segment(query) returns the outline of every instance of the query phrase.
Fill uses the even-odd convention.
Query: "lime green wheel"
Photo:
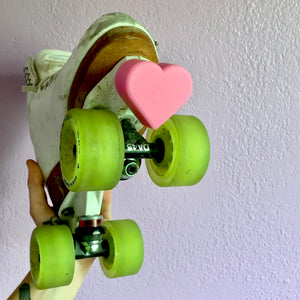
[[[31,274],[35,285],[38,289],[45,289],[68,285],[72,282],[75,265],[75,253],[73,239],[72,235],[69,229],[66,225],[47,225],[35,228],[31,236],[30,251]]]
[[[162,154],[160,158],[146,160],[146,164],[148,172],[153,182],[158,185],[163,187],[172,186],[187,186],[197,184],[203,177],[207,171],[210,155],[210,146],[208,134],[203,124],[200,120],[193,116],[174,115],[156,130],[149,129],[147,133],[147,138],[148,142],[162,145]]]
[[[110,278],[127,276],[136,274],[140,269],[143,263],[144,253],[143,238],[140,230],[137,224],[132,220],[119,220],[115,221],[108,221],[104,223],[104,227],[106,227],[106,231],[103,238],[108,243],[109,251],[108,257],[101,257],[100,260],[101,267],[105,275]]]
[[[60,154],[60,160],[63,179],[68,189],[74,192],[111,189],[117,185],[122,173],[124,157],[124,139],[121,125],[116,115],[110,111],[90,109],[73,109],[67,112],[61,131]]]

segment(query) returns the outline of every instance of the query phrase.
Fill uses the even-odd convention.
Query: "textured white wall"
[[[33,156],[26,118],[25,95],[20,92],[23,79],[22,69],[28,57],[45,48],[71,50],[91,23],[105,12],[119,11],[129,13],[147,27],[159,44],[160,60],[184,65],[193,74],[194,90],[191,100],[180,112],[198,116],[207,127],[211,141],[211,161],[207,175],[201,183],[191,188],[161,189],[152,184],[144,168],[137,177],[118,186],[114,191],[113,218],[133,218],[141,226],[145,241],[145,263],[140,273],[135,277],[110,280],[105,278],[96,262],[76,299],[300,299],[300,204],[299,107],[300,85],[300,8],[298,0],[242,0],[216,0],[88,1],[76,0],[36,1],[2,0],[0,4],[0,95],[1,99],[0,120],[0,257],[1,262],[0,299],[5,299],[29,269],[29,238],[34,225],[28,214],[25,159]]]

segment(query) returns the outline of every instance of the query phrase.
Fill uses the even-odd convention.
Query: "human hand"
[[[48,204],[44,187],[45,182],[40,168],[36,162],[32,160],[27,160],[28,173],[28,186],[29,192],[30,210],[30,214],[33,220],[37,226],[42,226],[44,222],[49,220],[56,215],[54,211]],[[76,260],[74,279],[73,280],[72,285],[74,288],[74,292],[78,289],[82,282],[82,281],[93,262],[95,258],[89,258],[81,260]],[[99,212],[103,217],[104,221],[111,219],[111,204],[112,198],[111,191],[105,191],[102,202],[101,212]]]
[[[11,300],[15,300],[20,299],[20,292],[19,288],[24,284],[29,284],[29,290],[31,299],[73,299],[81,285],[88,271],[95,259],[94,257],[90,258],[75,260],[75,270],[73,280],[70,285],[46,290],[40,290],[35,287],[30,271],[21,283],[11,295],[8,299]],[[28,174],[28,183],[30,206],[30,214],[37,226],[41,226],[44,222],[49,220],[52,217],[56,215],[47,202],[46,195],[44,188],[44,179],[39,166],[34,160],[27,160]],[[111,217],[111,199],[112,201],[111,191],[105,191],[104,193],[101,210],[102,215],[104,220],[109,220]]]
[[[50,220],[51,217],[55,216],[53,209],[48,205],[44,188],[44,179],[41,171],[39,166],[36,162],[32,160],[27,160],[28,173],[28,183],[30,206],[30,214],[37,226],[41,226],[44,222]],[[103,217],[104,221],[111,219],[111,204],[112,198],[111,191],[105,191],[104,194],[102,203],[101,212],[100,212]]]

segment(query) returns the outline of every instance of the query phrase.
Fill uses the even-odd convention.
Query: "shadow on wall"
[[[23,140],[25,135],[29,134],[26,112],[26,95],[21,90],[25,82],[22,71],[20,69],[20,74],[12,74],[8,75],[4,74],[0,74],[0,101],[1,105],[0,114],[0,164],[2,168],[13,154],[23,150],[15,148],[23,143],[20,141]]]

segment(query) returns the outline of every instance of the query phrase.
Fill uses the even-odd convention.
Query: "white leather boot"
[[[26,69],[27,85],[23,89],[27,94],[27,103],[31,137],[33,141],[36,157],[46,179],[54,167],[59,161],[59,139],[62,122],[68,109],[83,107],[87,96],[96,85],[122,60],[133,58],[145,59],[158,62],[155,42],[144,27],[127,15],[119,13],[106,14],[96,21],[86,32],[72,53],[56,50],[44,50],[39,53],[34,60],[30,59]]]

